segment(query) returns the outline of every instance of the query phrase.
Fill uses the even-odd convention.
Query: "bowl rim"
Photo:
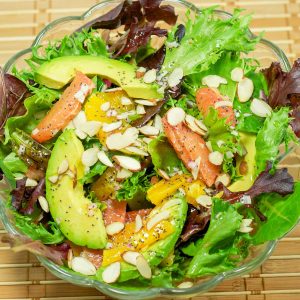
[[[238,277],[252,271],[261,265],[264,261],[268,259],[279,240],[267,242],[264,250],[254,259],[240,266],[228,271],[212,276],[205,282],[197,284],[190,288],[183,289],[177,288],[168,288],[158,287],[136,290],[126,290],[106,284],[95,279],[84,276],[68,271],[44,257],[36,255],[39,261],[51,272],[58,277],[74,284],[93,287],[107,295],[121,299],[132,299],[133,295],[139,299],[147,299],[159,296],[179,296],[177,297],[196,295],[208,291],[226,279]],[[31,46],[18,52],[9,59],[5,64],[3,68],[4,72],[8,72],[14,64],[16,60],[22,56],[31,52],[33,47],[37,46],[48,31],[65,22],[72,21],[83,21],[93,14],[93,13],[109,4],[122,2],[122,0],[103,0],[86,10],[83,14],[75,16],[70,16],[59,18],[51,22],[40,31],[35,38]],[[287,71],[291,69],[289,61],[284,52],[276,45],[267,39],[261,38],[259,43],[264,45],[273,51],[282,65],[283,68]],[[19,234],[18,230],[13,226],[5,212],[6,208],[4,201],[0,201],[0,219],[2,219],[5,229],[10,233],[15,234]],[[201,13],[201,9],[189,2],[184,0],[168,0],[164,2],[180,4],[197,14]],[[231,18],[232,14],[222,10],[215,9],[216,13],[222,15],[227,18]],[[256,36],[249,28],[249,32],[254,38]]]

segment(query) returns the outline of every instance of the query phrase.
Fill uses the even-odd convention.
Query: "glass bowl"
[[[52,273],[58,277],[71,283],[82,286],[95,288],[101,292],[114,298],[123,299],[148,299],[160,296],[173,298],[180,297],[188,298],[205,292],[213,288],[224,280],[229,278],[238,277],[250,272],[258,267],[269,257],[276,245],[278,241],[272,241],[253,248],[248,258],[239,266],[229,271],[225,272],[199,280],[193,287],[185,289],[173,288],[150,288],[135,290],[126,290],[112,286],[67,270],[57,265],[45,257],[37,256],[40,262]],[[40,32],[35,39],[32,46],[41,45],[46,45],[48,41],[61,38],[65,35],[70,34],[80,27],[93,19],[102,15],[116,6],[122,1],[110,0],[105,0],[87,10],[83,15],[66,17],[53,21]],[[258,59],[261,63],[261,67],[268,67],[272,61],[279,61],[286,72],[291,68],[288,59],[281,49],[269,41],[262,39],[257,45],[255,50],[246,56]],[[0,187],[0,216],[7,231],[12,234],[18,234],[18,231],[9,217],[5,202],[9,200],[4,192],[5,186]],[[182,0],[163,1],[164,4],[170,4],[174,6],[179,17],[177,22],[182,22],[185,18],[185,13],[189,8],[192,17],[201,12],[201,10],[190,3]],[[4,67],[4,72],[10,72],[13,66],[20,68],[27,67],[23,60],[30,56],[31,48],[20,51],[9,60]],[[229,18],[231,14],[216,9],[215,14],[221,18]],[[250,29],[248,34],[252,35]]]

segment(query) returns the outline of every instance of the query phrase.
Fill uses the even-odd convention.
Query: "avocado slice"
[[[105,247],[107,242],[107,237],[101,211],[98,207],[94,208],[91,201],[85,197],[83,186],[78,180],[84,175],[84,167],[81,161],[82,154],[84,150],[82,143],[76,136],[73,130],[70,129],[63,132],[56,141],[49,160],[46,175],[46,195],[49,205],[51,215],[58,225],[64,235],[72,242],[77,245],[84,246],[93,249],[100,249]],[[57,175],[57,171],[63,160],[68,160],[69,170],[76,174],[75,180],[65,173],[61,177],[56,184],[49,181],[49,177]]]
[[[154,267],[160,264],[164,259],[170,255],[174,249],[176,243],[180,235],[184,225],[188,208],[186,200],[183,198],[174,196],[173,198],[165,200],[159,205],[154,208],[151,212],[148,217],[149,219],[156,214],[165,211],[169,211],[170,215],[169,221],[170,221],[174,228],[174,231],[168,236],[164,239],[158,241],[152,245],[146,250],[141,253],[145,258],[150,266]],[[122,262],[121,265],[121,273],[118,282],[124,282],[139,277],[140,275],[135,266]],[[106,267],[102,267],[98,269],[96,276],[102,282],[102,274]]]
[[[76,70],[83,72],[84,74],[93,76],[98,75],[108,79],[125,90],[128,95],[133,98],[141,98],[146,99],[161,98],[164,96],[157,92],[157,86],[152,84],[145,84],[142,79],[136,78],[136,67],[130,64],[116,60],[102,57],[90,56],[87,55],[83,56],[67,56],[56,58],[42,64],[35,72],[35,81],[50,88],[57,89],[61,89],[74,78]]]

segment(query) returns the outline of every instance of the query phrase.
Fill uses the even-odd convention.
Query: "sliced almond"
[[[147,228],[148,232],[150,230],[157,224],[163,220],[168,219],[170,216],[170,212],[166,210],[154,215],[154,216],[149,219],[147,223]]]
[[[106,142],[107,148],[111,150],[120,150],[129,146],[135,142],[138,137],[138,133],[139,133],[138,129],[134,127],[130,127],[122,134],[123,133],[119,133],[111,134],[111,135],[107,137]]]
[[[119,155],[114,155],[113,158],[120,166],[131,171],[135,172],[141,170],[141,162],[136,159],[131,157]]]
[[[159,134],[159,129],[157,129],[157,128],[153,126],[146,125],[144,126],[139,128],[139,131],[143,134],[147,136],[155,136]]]
[[[179,124],[185,120],[185,116],[186,116],[185,112],[182,108],[178,107],[174,107],[170,109],[169,110],[167,113],[167,119],[168,123],[172,126],[175,126]]]
[[[130,110],[132,111],[129,111],[122,113],[118,115],[117,114],[117,119],[120,120],[127,119],[128,117],[136,114],[136,111],[134,110]]]
[[[241,226],[245,227],[246,226],[250,226],[252,224],[253,220],[254,219],[249,219],[251,218],[247,219],[242,219],[242,221]]]
[[[113,165],[109,158],[104,151],[99,151],[97,154],[99,161],[105,165],[109,167],[113,167]]]
[[[144,74],[143,79],[143,81],[146,83],[152,83],[156,80],[157,74],[157,73],[156,69],[152,69],[148,71]]]
[[[101,110],[105,112],[109,110],[110,108],[110,102],[107,102],[103,103],[100,107]]]
[[[146,142],[144,143],[149,144],[153,139],[154,138],[145,137],[141,139],[144,141],[142,142]]]
[[[75,133],[79,139],[80,138],[82,140],[86,138],[87,136],[87,134],[81,130],[77,128],[75,131]]]
[[[54,184],[57,183],[59,177],[57,176],[59,175],[54,175],[49,177],[48,176],[48,180],[52,183]]]
[[[136,113],[140,115],[147,113],[146,112],[144,106],[139,104],[140,105],[137,105],[136,109]]]
[[[208,131],[208,130],[204,123],[202,123],[204,122],[195,118],[195,124],[201,129],[206,132]]]
[[[237,91],[238,97],[240,102],[247,102],[251,97],[253,93],[254,89],[253,81],[251,79],[244,77],[238,84]]]
[[[170,178],[168,174],[163,170],[162,169],[158,169],[158,174],[162,177],[167,180],[170,180]]]
[[[207,141],[206,144],[206,145],[210,152],[213,152],[212,145],[211,146],[211,141]]]
[[[155,106],[156,104],[156,103],[154,100],[153,102],[148,100],[138,99],[140,100],[135,100],[136,103],[140,105],[149,106]]]
[[[255,98],[254,98],[250,105],[250,109],[252,112],[254,114],[260,117],[262,117],[264,118],[272,114],[272,109],[265,101]]]
[[[142,276],[147,279],[151,279],[152,275],[152,272],[150,267],[147,261],[141,253],[136,259],[136,265],[137,269]]]
[[[123,253],[122,257],[124,261],[132,265],[136,266],[136,263],[137,257],[141,255],[140,253],[132,251],[127,251]]]
[[[83,123],[87,122],[87,119],[84,111],[80,111],[75,117],[73,120],[73,125],[74,123],[75,128],[80,128]]]
[[[120,87],[115,87],[117,88],[113,88],[107,89],[105,91],[106,93],[120,91],[122,91],[122,88]]]
[[[193,286],[193,282],[189,281],[185,281],[185,282],[180,283],[177,287],[181,289],[185,289],[190,288]]]
[[[202,206],[208,208],[210,208],[212,204],[212,198],[210,196],[206,195],[200,195],[200,196],[196,198],[196,202]]]
[[[161,119],[160,115],[156,114],[154,118],[153,126],[158,129],[160,133],[164,131],[163,129],[162,118]]]
[[[72,270],[74,270],[74,271],[82,274],[88,276],[92,276],[96,274],[96,269],[94,265],[87,259],[83,257],[74,257],[71,262]]]
[[[87,167],[91,167],[92,166],[97,162],[98,158],[97,153],[98,155],[99,149],[97,148],[90,148],[86,150],[85,150],[82,155],[81,159],[83,164]]]
[[[122,121],[116,121],[118,122],[108,123],[104,123],[102,127],[102,130],[105,132],[111,132],[121,127],[122,125]]]
[[[105,283],[113,283],[117,281],[120,275],[121,270],[121,266],[120,262],[115,262],[106,267],[102,274],[102,278]]]
[[[202,78],[202,85],[206,85],[211,88],[218,88],[220,84],[227,84],[227,80],[224,78],[220,76],[216,75],[208,75]]]
[[[224,173],[223,173],[219,175],[218,175],[215,181],[215,184],[220,183],[221,183],[225,186],[228,186],[230,183],[230,176],[228,174]]]
[[[180,83],[182,78],[183,78],[184,73],[182,68],[178,67],[179,68],[175,68],[170,75],[169,74],[167,81],[170,88],[171,86],[171,88],[176,86]]]
[[[239,82],[243,79],[244,73],[243,69],[239,67],[234,68],[231,72],[231,79],[236,82]]]
[[[131,105],[132,103],[132,102],[128,97],[122,96],[121,99],[121,104],[127,106],[127,105]]]
[[[29,178],[27,178],[25,184],[26,187],[34,187],[38,185],[38,182],[36,180]]]
[[[32,135],[37,135],[39,133],[39,129],[38,128],[34,128],[36,129],[32,130],[31,134],[32,132]],[[72,121],[71,120],[71,122],[72,122]],[[69,124],[70,124],[70,123],[69,122]]]
[[[254,230],[253,229],[252,227],[240,227],[240,229],[238,231],[242,233],[248,233]]]
[[[117,115],[117,111],[115,109],[111,109],[106,112],[106,116],[111,117],[116,117]]]
[[[106,226],[106,230],[107,234],[111,236],[116,234],[120,232],[124,229],[124,223],[120,222],[114,222]]]
[[[206,132],[200,128],[199,127],[196,123],[196,119],[192,116],[190,115],[186,115],[185,120],[186,125],[194,132],[199,134],[203,136],[207,133]]]
[[[131,177],[133,173],[130,171],[126,169],[123,168],[117,172],[116,178],[119,180],[121,180]]]
[[[40,205],[43,211],[46,211],[44,212],[49,213],[49,205],[47,199],[43,196],[39,196],[38,199]]]
[[[149,156],[149,154],[141,149],[137,147],[133,146],[130,146],[123,149],[125,150],[131,153],[131,154],[135,154],[141,156]]]
[[[233,107],[233,102],[229,100],[221,100],[223,101],[219,101],[214,104],[215,109],[222,107]]]
[[[80,130],[81,130],[89,136],[92,137],[96,135],[99,131],[101,127],[102,123],[97,121],[87,121],[80,126]]]
[[[60,164],[58,168],[58,175],[60,175],[64,173],[68,170],[69,166],[68,160],[66,159],[64,159]]]
[[[191,169],[191,172],[194,179],[195,181],[198,177],[198,176],[200,168],[201,157],[200,156],[195,160],[194,165]]]
[[[73,257],[73,253],[72,249],[69,249],[68,251],[67,260],[68,266],[71,270],[72,268],[72,263]]]
[[[141,216],[138,214],[137,213],[135,220],[135,231],[136,233],[140,231],[143,226],[143,222]]]
[[[214,151],[209,154],[209,160],[212,164],[217,165],[221,165],[223,161],[223,154],[218,151]]]
[[[182,200],[178,198],[174,198],[170,200],[169,200],[161,207],[161,211],[164,211],[174,206],[179,205],[182,203]]]

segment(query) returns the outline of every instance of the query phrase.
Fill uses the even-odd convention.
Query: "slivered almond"
[[[114,222],[106,226],[106,230],[107,234],[111,236],[116,234],[120,232],[124,229],[124,223],[120,222]]]
[[[158,169],[158,171],[157,171],[160,176],[167,180],[170,180],[170,178],[168,174],[163,170],[162,169]]]
[[[54,175],[49,177],[48,176],[48,180],[52,183],[54,184],[57,183],[59,177],[57,176],[59,175]]]
[[[218,175],[215,181],[215,184],[220,183],[221,183],[225,186],[228,186],[230,183],[230,176],[228,174],[224,173],[219,175]]]
[[[106,267],[102,274],[102,278],[105,283],[113,283],[117,281],[120,275],[121,270],[121,266],[120,262],[115,262]]]
[[[100,107],[101,110],[105,112],[109,110],[110,108],[110,102],[107,102],[103,103]]]
[[[175,126],[179,124],[185,120],[185,116],[186,116],[185,112],[182,108],[178,107],[174,107],[170,109],[169,110],[167,113],[167,119],[168,123],[172,126]]]
[[[80,126],[80,130],[87,134],[88,136],[92,137],[98,133],[101,127],[101,122],[95,121],[87,121]]]
[[[141,170],[141,164],[138,160],[131,157],[119,155],[116,155],[112,157],[120,166],[131,171],[135,172]]]
[[[124,149],[133,154],[135,154],[141,156],[149,156],[149,154],[141,149],[137,147],[133,146],[131,146],[124,148]]]
[[[152,272],[150,267],[147,261],[141,253],[136,259],[136,265],[137,269],[142,276],[147,279],[151,279],[152,275]]]
[[[96,274],[96,269],[94,265],[87,259],[83,257],[74,257],[71,262],[72,270],[73,270],[84,275],[91,276]]]
[[[132,251],[127,251],[123,253],[122,257],[124,261],[132,265],[136,266],[136,263],[137,257],[141,255],[140,253]]]
[[[255,98],[254,98],[250,105],[250,109],[252,112],[254,114],[260,117],[262,117],[264,118],[272,114],[272,109],[265,101]]]
[[[233,105],[232,101],[228,100],[224,100],[216,102],[214,106],[215,108],[216,109],[220,107],[232,107]]]
[[[105,132],[110,132],[115,130],[121,127],[122,125],[122,121],[116,121],[118,122],[108,123],[104,123],[102,127],[102,130]]]
[[[153,126],[146,125],[144,126],[139,128],[139,131],[143,134],[147,136],[155,136],[159,134],[159,129],[157,129],[157,128]]]
[[[206,195],[200,195],[200,196],[196,198],[196,202],[202,206],[208,208],[210,208],[212,204],[212,198],[210,196]]]
[[[147,229],[148,231],[161,221],[169,218],[170,216],[170,212],[166,210],[167,211],[163,211],[155,215],[148,220],[147,225]]]
[[[131,105],[132,103],[132,102],[128,97],[122,96],[121,99],[121,104],[127,106],[127,105]]]
[[[153,102],[149,100],[148,100],[138,99],[140,100],[135,100],[136,103],[140,105],[149,106],[155,106],[156,104],[156,103],[154,100]]]
[[[210,153],[209,154],[209,160],[212,164],[217,165],[221,165],[223,161],[223,154],[218,151],[214,151]]]
[[[254,89],[253,81],[250,79],[245,77],[238,83],[237,92],[239,101],[242,102],[247,102],[251,97],[253,93]]]
[[[38,199],[40,205],[43,211],[46,211],[44,212],[49,213],[49,205],[47,199],[43,196],[39,196]]]
[[[239,67],[234,68],[231,72],[231,79],[236,82],[239,82],[243,79],[244,73],[243,69]]]
[[[77,128],[75,131],[75,133],[77,136],[77,137],[81,139],[81,140],[86,138],[87,136],[87,134],[81,130]]]
[[[194,132],[199,134],[203,136],[207,133],[199,127],[196,123],[196,119],[192,116],[190,115],[186,115],[185,120],[186,125]]]
[[[156,71],[157,73],[156,69],[152,69],[148,71],[144,74],[143,79],[143,81],[146,83],[153,83],[156,79],[157,76]]]
[[[58,175],[60,175],[64,173],[68,170],[69,166],[68,160],[66,159],[64,159],[60,164],[58,168],[58,172],[57,170]]]
[[[122,168],[122,169],[118,171],[116,177],[118,180],[122,180],[128,178],[132,176],[132,172],[126,169]]]
[[[113,167],[113,164],[112,163],[104,151],[99,151],[97,155],[100,162],[109,167]]]
[[[141,216],[138,214],[137,213],[135,220],[135,231],[136,233],[140,231],[143,226],[143,222]]]
[[[83,164],[87,167],[93,166],[97,161],[98,159],[97,155],[99,151],[99,149],[97,148],[90,148],[86,150],[85,150],[82,155],[81,159]]]
[[[184,289],[191,288],[193,286],[193,282],[189,281],[187,281],[180,283],[177,287],[177,288]]]
[[[184,73],[182,68],[178,67],[179,68],[175,68],[170,75],[169,74],[167,81],[170,88],[174,87],[178,85],[183,77]]]
[[[147,113],[146,112],[144,106],[139,104],[140,105],[137,105],[136,109],[136,113],[140,115],[143,114]]]
[[[206,85],[211,88],[218,88],[220,84],[227,84],[227,80],[224,78],[220,76],[216,75],[208,75],[202,78],[202,85]]]
[[[25,184],[26,187],[34,187],[38,185],[38,182],[36,180],[29,178],[27,178]]]

